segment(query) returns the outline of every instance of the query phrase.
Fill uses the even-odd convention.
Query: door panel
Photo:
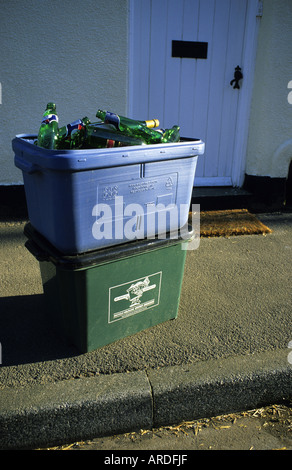
[[[165,128],[177,124],[181,127],[181,136],[199,138],[205,141],[206,149],[204,157],[198,160],[195,182],[201,185],[219,184],[226,185],[232,184],[232,169],[236,156],[233,152],[235,139],[239,96],[241,89],[234,89],[230,84],[234,74],[234,70],[237,65],[242,66],[248,4],[248,0],[134,0],[131,4],[132,12],[131,51],[131,104],[130,109],[131,117],[139,119],[159,118],[161,127]],[[172,57],[172,40],[197,41],[208,43],[207,59],[196,59]]]

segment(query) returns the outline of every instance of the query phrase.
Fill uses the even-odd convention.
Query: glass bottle
[[[83,148],[108,148],[125,146],[142,145],[145,143],[142,139],[132,136],[123,134],[120,132],[118,132],[114,126],[110,124],[102,124],[95,123],[86,126],[84,142]]]
[[[146,144],[158,143],[161,142],[162,137],[162,133],[149,127],[159,124],[159,120],[155,119],[147,121],[138,121],[134,120],[106,111],[98,110],[96,114],[97,117],[106,123],[111,124],[115,126],[117,130],[126,135],[142,139]]]
[[[85,127],[91,122],[87,116],[80,119],[78,119],[60,128],[59,131],[57,146],[58,149],[77,149],[81,147],[83,143],[85,136]]]
[[[58,116],[56,110],[56,106],[53,102],[49,102],[43,115],[43,118],[39,129],[37,141],[37,145],[44,148],[49,149],[55,149],[58,137]]]
[[[108,111],[97,110],[96,116],[106,123],[110,123],[116,126],[119,130],[123,130],[123,126],[126,126],[134,129],[138,126],[143,125],[149,128],[154,128],[159,126],[159,120],[155,118],[155,119],[148,120],[144,121],[135,120],[122,116],[116,114]]]
[[[179,142],[180,138],[180,134],[179,133],[180,127],[176,125],[175,125],[170,129],[166,129],[162,137],[162,143],[177,142]]]

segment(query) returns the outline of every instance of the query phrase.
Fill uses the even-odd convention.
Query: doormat
[[[227,237],[232,236],[252,234],[267,234],[273,232],[246,209],[237,209],[235,210],[206,211],[200,213],[200,237],[219,237],[223,236]]]

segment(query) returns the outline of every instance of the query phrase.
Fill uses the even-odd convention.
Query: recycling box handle
[[[20,169],[26,173],[31,174],[40,171],[40,167],[37,165],[33,163],[27,161],[23,159],[16,155],[15,158],[15,165]]]

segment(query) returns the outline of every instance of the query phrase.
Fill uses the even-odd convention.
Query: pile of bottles
[[[73,149],[106,148],[137,145],[143,145],[160,143],[177,142],[181,139],[179,133],[180,128],[176,125],[169,129],[160,129],[158,119],[154,119],[145,121],[139,121],[124,117],[108,111],[97,110],[96,116],[100,121],[91,123],[88,117],[84,117],[59,128],[58,117],[55,103],[49,102],[44,113],[38,135],[35,144],[46,149]]]

